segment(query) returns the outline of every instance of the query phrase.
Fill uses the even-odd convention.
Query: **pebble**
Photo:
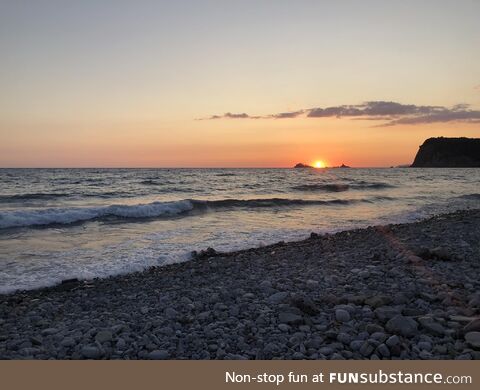
[[[280,323],[289,324],[298,324],[302,322],[303,322],[303,318],[299,315],[289,312],[281,312],[278,317]]]
[[[380,344],[377,348],[378,353],[382,356],[386,358],[390,357],[390,351],[386,344]]]
[[[169,358],[169,354],[168,351],[164,350],[154,350],[148,354],[148,358],[152,360],[164,360]]]
[[[472,332],[470,332],[465,334],[465,340],[469,346],[473,348],[473,349],[480,350],[480,332],[476,331]]]
[[[112,340],[112,333],[109,331],[101,331],[96,334],[95,339],[97,341],[100,343],[102,343],[107,342]]]
[[[279,304],[286,300],[289,295],[289,293],[287,292],[278,292],[273,294],[268,297],[268,302],[272,304]]]
[[[58,329],[54,328],[48,328],[43,330],[41,331],[43,332],[41,332],[43,336],[48,336],[58,333]]]
[[[92,346],[84,346],[83,348],[82,346],[81,352],[83,356],[84,357],[88,359],[99,359],[102,355],[101,351],[96,347]]]
[[[463,329],[464,333],[466,333],[476,331],[480,331],[480,318],[477,318],[468,323]]]
[[[399,344],[400,342],[400,340],[398,336],[396,335],[391,335],[386,341],[386,345],[390,347],[393,347]]]
[[[68,347],[66,348],[72,347],[77,344],[76,343],[75,340],[71,337],[66,337],[59,343],[64,347]]]
[[[349,313],[347,310],[341,309],[336,309],[335,313],[335,317],[338,322],[346,322],[350,321],[351,318]]]
[[[417,319],[419,320],[418,321],[425,330],[430,333],[435,335],[442,336],[446,333],[446,329],[439,323],[434,320],[433,318],[429,317],[421,317]]]
[[[406,337],[412,337],[418,333],[418,323],[410,317],[405,317],[401,315],[397,315],[391,319],[386,323],[386,328],[389,332],[400,335]]]

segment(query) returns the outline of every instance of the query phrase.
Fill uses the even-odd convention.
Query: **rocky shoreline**
[[[55,287],[0,296],[0,359],[341,359],[480,359],[480,210],[468,210],[434,217],[417,223],[365,228],[328,235],[314,234],[307,240],[224,254],[210,250],[201,252],[190,262],[149,269],[144,272],[87,282],[69,281]]]

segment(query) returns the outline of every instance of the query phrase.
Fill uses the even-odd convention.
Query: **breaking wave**
[[[165,202],[154,202],[145,204],[129,205],[114,205],[95,207],[52,208],[23,211],[19,210],[0,212],[0,229],[35,226],[41,226],[58,224],[65,225],[95,220],[106,220],[111,218],[120,219],[143,219],[176,217],[197,211],[201,212],[232,208],[267,208],[318,205],[347,205],[360,202],[372,202],[376,200],[386,200],[391,199],[386,197],[378,197],[374,199],[344,199],[322,200],[294,199],[283,198],[202,200],[189,199],[185,200]]]

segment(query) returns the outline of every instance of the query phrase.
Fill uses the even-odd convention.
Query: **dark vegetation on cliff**
[[[440,137],[436,138],[429,138],[421,145],[413,163],[411,167],[480,167],[480,138],[449,138]]]

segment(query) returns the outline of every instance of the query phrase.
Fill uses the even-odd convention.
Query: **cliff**
[[[436,138],[429,138],[421,145],[413,163],[411,167],[480,167],[480,138],[449,138],[440,137]]]

